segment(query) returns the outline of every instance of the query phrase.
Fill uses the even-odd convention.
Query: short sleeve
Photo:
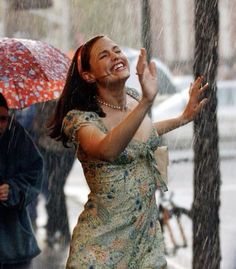
[[[126,90],[127,94],[128,94],[134,98],[135,100],[140,101],[141,97],[139,93],[136,89],[127,87]]]
[[[91,124],[97,125],[98,126],[99,119],[98,115],[94,112],[82,111],[76,110],[72,110],[68,112],[64,118],[62,124],[62,132],[67,136],[69,141],[72,142],[76,142],[75,139],[76,133],[79,129],[81,126],[85,126]]]

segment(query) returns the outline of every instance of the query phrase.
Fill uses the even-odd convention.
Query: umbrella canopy
[[[18,109],[23,108],[35,103],[48,101],[49,100],[58,98],[64,86],[66,76],[70,63],[70,59],[63,53],[60,50],[45,42],[25,39],[9,38],[2,38],[0,41],[0,92],[4,95],[8,102],[9,107]]]

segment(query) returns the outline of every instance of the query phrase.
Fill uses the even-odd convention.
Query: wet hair
[[[2,93],[0,93],[0,107],[3,107],[7,109],[8,111],[9,109],[9,108],[6,100]]]
[[[61,141],[66,146],[68,139],[65,134],[61,131],[62,127],[62,122],[67,113],[71,110],[76,109],[83,111],[91,111],[97,113],[101,117],[105,117],[105,114],[98,103],[96,98],[97,94],[97,87],[96,83],[89,83],[81,77],[81,73],[78,69],[78,65],[84,71],[90,71],[90,55],[94,44],[100,39],[104,37],[103,35],[99,35],[92,38],[78,48],[75,53],[68,71],[65,85],[61,95],[57,103],[53,117],[49,122],[47,126],[49,129],[49,136],[57,141]],[[79,57],[81,62],[78,63],[78,55]]]

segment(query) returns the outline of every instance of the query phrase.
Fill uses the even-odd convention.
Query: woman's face
[[[90,73],[97,82],[102,81],[110,82],[114,82],[122,80],[126,81],[130,75],[129,63],[126,57],[122,52],[118,45],[108,38],[104,37],[97,41],[93,46],[90,55],[90,66],[91,68]]]

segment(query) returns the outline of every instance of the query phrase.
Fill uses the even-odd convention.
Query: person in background
[[[24,269],[32,268],[31,260],[40,253],[40,251],[32,227],[27,208],[28,204],[32,202],[36,198],[39,193],[41,188],[43,167],[43,160],[36,146],[27,132],[17,121],[10,117],[7,102],[3,95],[0,92],[0,269]]]
[[[190,99],[182,114],[178,117],[159,122],[152,122],[149,113],[157,93],[157,74],[155,62],[148,63],[146,57],[146,50],[142,48],[137,65],[137,73],[141,85],[142,93],[141,97],[134,89],[127,88],[125,84],[130,74],[128,61],[119,46],[106,36],[96,36],[85,43],[76,51],[69,70],[66,83],[61,96],[58,101],[54,116],[49,124],[51,138],[62,141],[66,145],[71,142],[77,146],[77,156],[81,163],[90,191],[87,202],[74,229],[66,269],[73,269],[77,268],[84,269],[132,268],[137,269],[151,268],[160,269],[166,268],[167,264],[164,253],[164,244],[160,224],[158,220],[158,210],[155,195],[156,190],[166,191],[167,187],[157,168],[154,152],[160,144],[160,136],[193,120],[199,113],[207,102],[207,98],[201,98],[203,91],[207,88],[207,84],[202,87],[203,77],[197,78],[190,88]]]
[[[32,105],[23,109],[14,110],[14,117],[27,131],[33,140],[35,141],[35,134],[33,130],[34,121],[35,115],[35,106],[37,105]],[[37,226],[36,222],[38,215],[37,213],[38,197],[32,201],[28,206],[28,211],[31,219],[32,225],[34,229],[35,233],[37,230]],[[44,184],[42,183],[43,187],[42,185],[41,193],[44,189]]]
[[[41,198],[45,199],[45,208],[47,216],[47,221],[45,225],[46,235],[45,240],[48,246],[53,248],[56,245],[65,246],[69,244],[71,237],[66,201],[66,196],[64,192],[64,188],[70,171],[71,171],[75,158],[75,148],[65,149],[62,144],[53,140],[48,137],[48,131],[45,125],[50,116],[53,109],[55,109],[56,102],[54,99],[46,102],[33,105],[22,110],[15,110],[14,113],[15,117],[20,123],[30,134],[37,146],[44,160],[44,170],[42,187],[40,197],[32,202],[28,207],[32,223],[36,232],[37,230],[37,220],[38,216],[37,212],[38,202]]]
[[[71,235],[69,223],[69,219],[67,210],[66,197],[64,189],[68,176],[72,168],[75,158],[76,150],[75,152],[75,147],[66,149],[62,144],[51,139],[48,135],[48,130],[45,125],[51,116],[52,111],[55,109],[56,101],[52,100],[41,104],[36,104],[36,111],[34,121],[33,129],[35,136],[35,141],[43,157],[45,170],[44,175],[44,179],[43,194],[46,199],[47,222],[45,227],[46,229],[46,242],[50,248],[56,246],[54,245],[66,246],[70,243]]]

